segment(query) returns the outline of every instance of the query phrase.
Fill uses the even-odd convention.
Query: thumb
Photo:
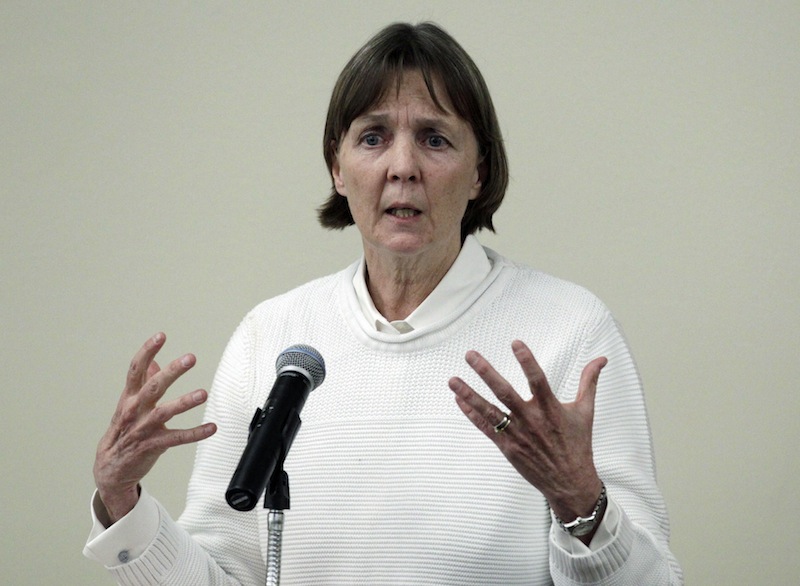
[[[583,408],[588,410],[593,413],[598,380],[601,372],[608,362],[605,357],[600,357],[595,359],[585,366],[582,372],[575,403]]]

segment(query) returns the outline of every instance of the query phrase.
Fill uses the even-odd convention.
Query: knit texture
[[[303,423],[285,464],[291,483],[291,508],[285,516],[281,581],[285,584],[322,585],[367,584],[372,585],[681,584],[681,571],[668,547],[668,523],[663,500],[656,486],[650,432],[638,373],[618,326],[603,304],[582,288],[513,264],[487,249],[494,267],[479,290],[453,314],[435,325],[400,336],[378,333],[366,323],[350,284],[356,265],[258,305],[242,322],[225,351],[211,391],[205,419],[218,423],[218,434],[200,444],[184,513],[177,525],[163,511],[160,534],[141,557],[112,571],[124,584],[264,584],[268,513],[261,508],[245,513],[234,511],[224,502],[225,489],[246,442],[250,417],[263,403],[275,378],[275,356],[297,342],[311,345],[323,355],[328,372],[324,383],[310,395],[302,414]],[[446,381],[458,374],[490,401],[498,402],[463,359],[469,349],[479,350],[524,396],[528,384],[509,346],[517,338],[529,344],[560,400],[573,400],[583,366],[598,355],[609,359],[598,386],[594,433],[595,464],[610,496],[624,511],[613,543],[589,555],[573,556],[550,539],[551,519],[545,498],[517,473],[491,441],[482,435],[459,410]]]

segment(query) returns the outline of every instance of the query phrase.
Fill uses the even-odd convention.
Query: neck
[[[370,295],[377,310],[389,321],[404,320],[422,303],[435,288],[450,268],[458,255],[459,248],[432,262],[429,256],[413,257],[395,257],[387,258],[380,255],[370,255],[365,252],[367,271],[365,278]]]

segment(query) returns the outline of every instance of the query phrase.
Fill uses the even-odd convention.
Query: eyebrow
[[[424,127],[453,129],[453,125],[449,119],[456,117],[452,114],[448,113],[440,117],[422,117],[414,119],[415,124]],[[374,114],[366,114],[356,117],[352,122],[360,125],[371,126],[386,126],[389,124],[391,117],[389,114],[376,113]]]

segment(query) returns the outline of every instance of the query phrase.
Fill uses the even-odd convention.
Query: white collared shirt
[[[473,235],[468,235],[454,263],[439,283],[423,302],[404,320],[397,320],[390,322],[376,309],[369,293],[365,279],[366,264],[363,256],[358,270],[354,274],[353,285],[362,311],[370,324],[374,324],[377,331],[398,334],[404,334],[436,322],[453,311],[475,290],[491,271],[492,265],[483,248]]]

